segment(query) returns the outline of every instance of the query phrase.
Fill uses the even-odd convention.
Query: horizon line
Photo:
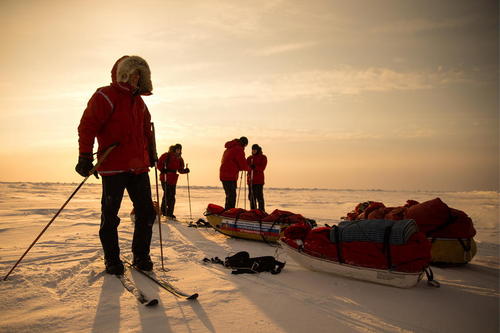
[[[500,190],[493,190],[495,189],[487,190],[451,190],[423,189],[382,189],[372,188],[374,189],[366,188],[361,189],[351,188],[332,188],[310,187],[266,187],[266,190],[285,190],[308,191],[306,190],[315,191],[339,191],[350,192],[357,191],[380,192],[446,192],[450,193],[465,192],[494,192],[500,194]],[[4,181],[0,180],[0,184],[49,184],[72,185],[78,185],[78,182],[65,182],[43,181]],[[191,185],[190,188],[205,189],[223,189],[223,186],[207,185]],[[86,184],[94,186],[96,185],[101,186],[101,183],[88,183]],[[179,188],[186,188],[189,186],[183,185],[178,185]],[[151,183],[151,187],[155,186]]]

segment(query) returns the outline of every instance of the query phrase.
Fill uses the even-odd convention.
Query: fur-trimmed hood
[[[130,74],[136,69],[140,71],[139,88],[139,93],[142,95],[151,95],[153,90],[151,79],[151,73],[148,65],[146,61],[142,58],[138,56],[124,56],[119,59],[115,63],[111,72],[112,78],[112,82],[115,84],[128,82]]]

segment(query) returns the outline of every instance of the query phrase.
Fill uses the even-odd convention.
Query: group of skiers
[[[236,202],[236,193],[238,177],[240,171],[247,171],[247,183],[249,186],[249,200],[251,209],[256,209],[258,204],[258,209],[265,212],[265,207],[263,194],[264,176],[264,171],[267,165],[267,158],[262,152],[262,148],[257,144],[252,145],[252,153],[249,157],[245,159],[244,149],[248,144],[248,138],[244,137],[226,142],[225,147],[226,149],[222,157],[220,169],[220,177],[226,196],[225,205],[225,209],[235,208]]]
[[[141,270],[152,271],[153,265],[150,256],[152,229],[156,216],[151,194],[151,187],[148,173],[150,167],[158,167],[161,182],[164,193],[161,208],[162,214],[175,219],[174,211],[176,187],[178,173],[185,174],[191,172],[182,159],[182,146],[178,144],[173,145],[156,162],[156,145],[151,125],[151,115],[141,96],[147,96],[152,94],[151,72],[147,62],[139,56],[124,56],[117,60],[111,71],[112,83],[107,86],[98,88],[89,101],[78,126],[79,146],[79,156],[75,170],[84,178],[92,174],[102,177],[101,220],[99,235],[103,250],[106,272],[110,274],[123,275],[124,267],[121,257],[117,230],[120,222],[118,215],[125,189],[132,201],[135,213],[135,223],[132,243],[133,265]],[[226,196],[225,209],[235,208],[238,175],[240,171],[247,171],[247,181],[251,208],[264,210],[263,184],[267,159],[260,146],[255,143],[252,147],[252,155],[245,159],[244,148],[249,144],[246,136],[226,142],[220,168],[220,177]],[[98,144],[98,164],[94,166],[93,150],[96,137]]]
[[[249,187],[249,194],[250,208],[265,211],[265,205],[263,193],[264,177],[264,171],[267,165],[267,158],[262,152],[262,148],[257,144],[252,145],[252,154],[245,159],[244,149],[248,144],[248,140],[245,136],[225,143],[226,149],[222,157],[220,169],[220,177],[226,196],[225,205],[225,209],[235,208],[237,195],[236,195],[238,176],[242,170],[247,172],[247,183]],[[169,151],[161,155],[158,161],[157,166],[160,173],[160,179],[164,193],[161,205],[161,211],[163,215],[174,220],[177,217],[173,214],[175,205],[176,186],[179,174],[185,174],[190,172],[189,168],[185,167],[182,155],[182,145],[178,143],[169,147]]]

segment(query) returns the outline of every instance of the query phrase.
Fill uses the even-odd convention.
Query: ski
[[[140,289],[138,289],[134,283],[128,277],[123,274],[124,275],[115,275],[120,281],[127,291],[128,291],[135,296],[138,301],[146,306],[155,306],[159,303],[157,299],[153,299],[149,300],[143,293]]]
[[[127,266],[134,269],[148,278],[157,284],[162,288],[175,296],[179,298],[185,298],[189,300],[196,300],[199,295],[198,293],[190,294],[184,292],[180,290],[174,286],[169,282],[156,276],[153,272],[145,271],[141,270],[133,265],[128,261],[124,260]]]

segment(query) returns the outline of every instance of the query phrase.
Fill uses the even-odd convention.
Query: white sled
[[[349,278],[402,288],[410,288],[416,285],[422,278],[425,272],[410,273],[363,267],[340,263],[335,261],[324,259],[310,255],[292,247],[283,241],[279,241],[284,250],[291,258],[304,267],[314,271],[329,273]]]

